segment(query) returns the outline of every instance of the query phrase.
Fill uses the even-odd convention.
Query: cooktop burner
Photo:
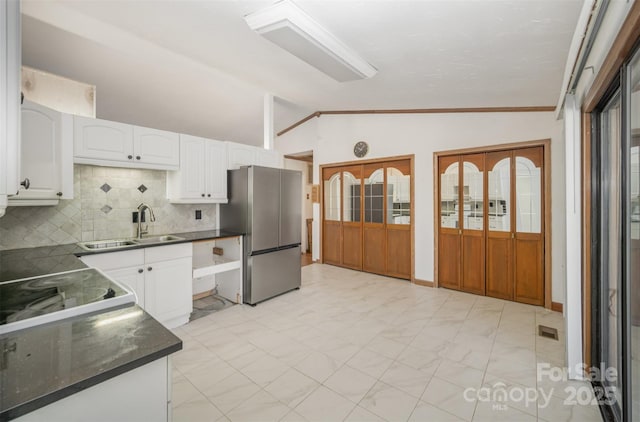
[[[84,269],[61,273],[0,283],[0,334],[78,315],[103,310],[127,306],[136,302],[133,293],[128,289],[108,277],[95,268]]]
[[[89,272],[78,273],[77,271],[73,273],[62,273],[28,281],[27,281],[19,287],[24,290],[41,290],[42,288],[67,286],[79,282],[83,282],[90,279],[94,275]]]

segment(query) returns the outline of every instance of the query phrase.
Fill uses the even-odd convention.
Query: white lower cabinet
[[[164,357],[76,393],[15,419],[20,422],[56,421],[79,422],[90,420],[94,422],[108,422],[117,421],[128,422],[151,421],[171,421],[171,362],[169,357]]]
[[[157,262],[146,262],[144,290],[144,309],[157,319],[167,325],[178,326],[188,322],[192,307],[192,288],[187,289],[185,284],[192,285],[190,277],[192,261],[190,257]],[[188,283],[178,281],[188,279]]]
[[[112,278],[128,287],[136,293],[138,304],[156,319],[169,328],[174,328],[188,322],[192,309],[192,247],[190,242],[176,245],[161,246],[132,250],[84,256],[80,258],[85,264],[103,271]]]
[[[142,261],[140,265],[132,267],[109,270],[105,271],[106,274],[112,278],[131,288],[134,292],[136,296],[136,303],[143,308],[145,308],[145,284],[144,263]]]

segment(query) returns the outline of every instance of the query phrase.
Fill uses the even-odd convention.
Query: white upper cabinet
[[[76,162],[82,162],[82,159],[108,161],[133,161],[133,127],[130,125],[98,119],[89,118],[78,116],[74,116],[74,156]]]
[[[177,168],[179,165],[179,152],[180,148],[179,139],[179,135],[176,133],[136,126],[133,128],[133,147],[136,161],[143,163],[158,165]]]
[[[9,206],[55,205],[62,199],[73,199],[73,138],[72,117],[68,115],[31,102],[25,101],[22,107],[21,114],[21,180],[25,180],[25,186],[21,186],[18,194],[9,197]],[[25,189],[27,180],[29,188]]]
[[[274,150],[268,150],[258,147],[231,142],[227,142],[228,148],[228,169],[237,169],[243,166],[258,165],[268,167],[283,168],[283,162],[281,154]]]
[[[257,164],[256,161],[256,148],[248,145],[239,144],[231,142],[227,142],[228,152],[228,170],[237,169],[243,166],[248,166]]]
[[[207,164],[205,168],[206,178],[206,185],[207,199],[210,194],[212,199],[227,201],[227,147],[225,143],[216,141],[208,141],[206,150]]]
[[[74,161],[77,163],[107,166],[168,170],[178,169],[179,164],[179,136],[174,133],[141,127],[105,120],[74,116]]]
[[[17,192],[19,187],[20,165],[20,86],[21,50],[21,23],[20,0],[2,0],[0,4],[0,58],[0,108],[0,165],[0,217],[4,215],[7,204],[7,197]]]
[[[170,202],[177,203],[218,203],[227,201],[227,148],[224,142],[186,135],[180,135],[180,171],[168,172],[167,177],[167,196]]]

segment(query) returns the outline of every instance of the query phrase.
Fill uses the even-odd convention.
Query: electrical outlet
[[[201,220],[202,218],[202,211],[200,210],[195,210],[195,219],[197,220]]]

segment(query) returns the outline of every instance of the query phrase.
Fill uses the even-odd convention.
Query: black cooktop
[[[108,277],[97,269],[89,268],[78,270],[0,283],[0,333],[8,332],[77,315],[105,309],[121,307],[135,302],[133,294],[126,288]]]

